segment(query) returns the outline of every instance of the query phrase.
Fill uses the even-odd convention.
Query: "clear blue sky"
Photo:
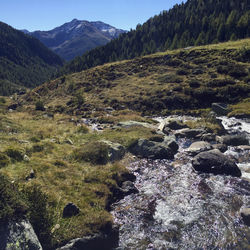
[[[0,21],[7,23],[17,29],[28,29],[29,31],[40,30],[49,30],[70,21],[75,18],[80,20],[97,21],[101,21],[122,29],[130,30],[130,28],[134,29],[138,23],[143,23],[153,16],[159,14],[162,10],[167,10],[177,3],[181,3],[183,0],[0,0]]]

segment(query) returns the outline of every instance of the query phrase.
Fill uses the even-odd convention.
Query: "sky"
[[[74,19],[93,21],[102,21],[115,27],[127,30],[135,29],[137,24],[141,24],[148,20],[149,18],[159,14],[161,11],[169,9],[175,5],[180,3],[184,0],[0,0],[0,21],[8,24],[17,29],[26,29],[30,31],[39,30],[47,31],[59,26]]]

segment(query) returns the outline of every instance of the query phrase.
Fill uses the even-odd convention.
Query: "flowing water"
[[[113,205],[113,215],[116,223],[120,225],[120,240],[118,249],[192,249],[250,249],[250,228],[243,223],[240,214],[240,207],[250,207],[250,183],[246,178],[250,177],[250,173],[249,150],[240,150],[230,146],[230,149],[225,153],[240,160],[238,164],[242,171],[243,178],[209,174],[197,174],[193,169],[191,163],[191,157],[186,154],[185,149],[192,142],[182,139],[178,141],[180,149],[174,160],[149,160],[143,159],[133,163],[128,167],[136,176],[135,186],[139,189],[139,193],[130,195]],[[239,123],[230,127],[230,132],[234,133],[238,129]],[[244,126],[245,132],[250,133],[247,121]],[[229,122],[225,117],[222,123]]]

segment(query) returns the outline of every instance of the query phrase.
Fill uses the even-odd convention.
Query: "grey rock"
[[[4,222],[0,223],[0,249],[13,250],[20,250],[18,249],[27,250],[42,250],[42,247],[30,223],[27,219],[20,219],[22,220]]]
[[[109,161],[113,162],[119,160],[120,160],[124,157],[125,153],[125,149],[121,144],[117,143],[110,142],[110,141],[103,140],[100,142],[106,143],[104,144],[108,145],[108,155]]]
[[[213,144],[212,147],[213,145],[213,149],[217,149],[221,151],[223,153],[227,151],[227,145],[223,144]]]
[[[239,177],[241,176],[241,172],[240,170],[234,161],[233,161],[228,157],[222,153],[217,149],[213,149],[213,150],[202,152],[195,156],[193,160],[192,159],[192,164],[195,170],[201,172],[207,173],[222,174],[234,176]]]
[[[104,233],[102,233],[96,234],[92,236],[88,236],[81,238],[74,239],[64,246],[60,248],[57,248],[57,250],[110,250],[115,248],[118,246],[119,236],[119,229],[117,228],[112,228],[112,229]]]
[[[211,142],[216,140],[216,135],[211,133],[205,133],[207,134],[203,134],[200,139],[204,141],[206,141]]]
[[[32,168],[28,176],[26,176],[25,180],[26,178],[26,182],[27,181],[31,179],[34,179],[35,177],[35,173],[33,169]]]
[[[123,182],[121,189],[121,190],[124,195],[124,196],[129,195],[133,193],[137,193],[139,192],[137,188],[135,187],[133,182],[129,181],[124,181],[126,182]]]
[[[139,139],[136,143],[129,148],[130,152],[136,155],[144,158],[159,159],[172,159],[177,151],[178,150],[177,146],[178,147],[177,143],[172,140],[167,140],[163,142],[159,142],[151,141],[144,139]]]
[[[246,136],[247,135],[241,134],[239,135],[227,135],[219,137],[217,137],[217,141],[228,146],[234,146],[245,145],[249,145],[249,141]]]
[[[250,226],[250,208],[242,208],[240,211],[241,216],[244,222],[247,226]]]
[[[193,139],[197,138],[201,138],[204,133],[205,135],[206,131],[203,129],[195,129],[183,128],[185,129],[176,130],[175,135],[176,137],[187,138]]]
[[[71,217],[76,215],[80,213],[80,209],[73,203],[69,203],[64,207],[63,212],[63,218]]]
[[[183,124],[183,122],[176,118],[171,117],[167,117],[169,118],[164,119],[160,124],[158,127],[159,130],[162,131],[167,134],[167,132],[170,130],[168,129],[174,130],[183,129],[181,128],[185,128],[189,127],[185,124]]]
[[[207,151],[212,149],[212,145],[210,143],[203,141],[199,141],[192,143],[188,149],[185,151],[192,155],[195,155],[201,152]]]
[[[119,122],[117,125],[117,126],[126,128],[137,127],[144,127],[148,128],[155,129],[155,126],[151,124],[145,122],[131,121],[125,121],[123,122]]]
[[[230,111],[230,110],[227,104],[223,103],[212,103],[212,109],[217,115],[226,116]]]

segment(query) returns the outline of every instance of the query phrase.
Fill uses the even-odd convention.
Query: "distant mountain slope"
[[[126,59],[130,59],[142,55],[150,54],[159,51],[163,51],[167,49],[172,49],[196,45],[202,45],[249,37],[250,35],[250,0],[189,0],[184,4],[176,5],[168,11],[163,11],[161,14],[150,19],[142,25],[138,25],[136,30],[123,34],[117,39],[113,40],[105,46],[93,50],[67,64],[62,73],[78,72],[85,69],[108,62],[116,61]]]
[[[83,53],[99,46],[104,45],[111,41],[111,39],[117,38],[120,34],[126,32],[123,30],[117,29],[109,25],[102,22],[94,22],[82,21],[75,19],[70,22],[64,24],[52,30],[48,31],[40,31],[30,32],[29,34],[34,37],[38,39],[55,52],[59,55],[66,60],[71,60],[77,56],[81,56]],[[23,32],[28,33],[24,30]]]
[[[35,87],[47,80],[53,75],[54,75],[57,69],[63,65],[63,60],[47,48],[38,40],[27,35],[20,31],[16,30],[7,24],[0,22],[0,95],[6,95],[10,94],[17,89],[17,86],[30,87]]]

